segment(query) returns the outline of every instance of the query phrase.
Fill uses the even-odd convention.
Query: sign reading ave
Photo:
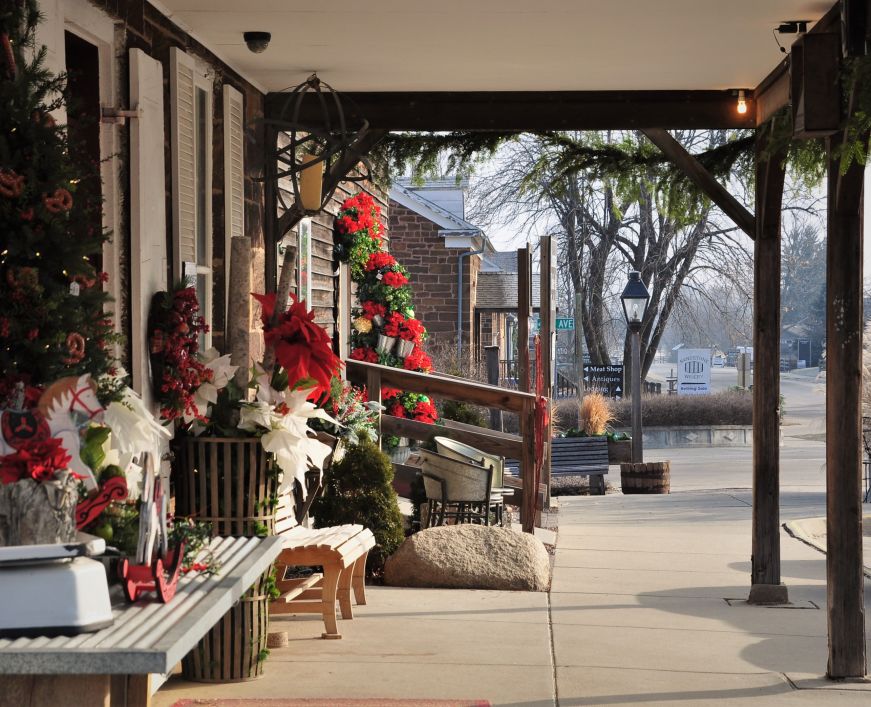
[[[575,323],[574,318],[556,318],[556,331],[565,330],[575,330]]]

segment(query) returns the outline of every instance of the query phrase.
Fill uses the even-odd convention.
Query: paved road
[[[786,416],[782,430],[781,461],[781,481],[783,489],[817,494],[821,504],[825,483],[825,373],[821,375],[816,368],[781,374],[781,391],[785,399]],[[752,449],[739,448],[674,449],[646,450],[645,459],[651,461],[671,460],[672,489],[677,491],[712,489],[752,489]],[[714,391],[725,390],[736,384],[737,374],[734,368],[714,368],[712,372],[712,387]],[[664,377],[674,365],[654,364],[653,373]]]

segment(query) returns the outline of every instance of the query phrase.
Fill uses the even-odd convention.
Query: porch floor
[[[822,554],[782,533],[783,574],[793,603],[789,608],[756,608],[744,604],[749,589],[750,519],[749,490],[678,491],[668,496],[561,497],[553,591],[539,594],[478,591],[369,588],[369,605],[358,609],[354,621],[340,623],[343,641],[320,640],[321,622],[312,616],[281,620],[291,635],[290,647],[272,651],[262,680],[229,685],[198,685],[173,679],[156,694],[155,706],[167,707],[182,697],[478,698],[500,705],[686,704],[773,705],[869,704],[871,685],[836,685],[818,680],[827,664],[825,562]],[[818,515],[825,499],[819,488],[784,488],[782,520]]]

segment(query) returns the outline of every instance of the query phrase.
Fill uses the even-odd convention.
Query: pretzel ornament
[[[25,179],[23,175],[19,175],[11,170],[0,170],[0,194],[8,198],[17,198],[22,194],[24,187]]]
[[[84,337],[80,334],[75,332],[69,334],[66,339],[66,344],[70,354],[62,360],[66,365],[74,365],[81,362],[85,355],[85,348],[86,346]]]
[[[71,193],[67,190],[63,188],[57,188],[51,196],[47,195],[43,195],[43,202],[45,207],[49,212],[54,213],[69,211],[73,205],[73,199]]]

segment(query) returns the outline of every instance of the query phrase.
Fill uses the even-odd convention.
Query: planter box
[[[632,440],[627,440],[615,441],[608,439],[608,456],[609,464],[613,465],[630,462],[631,460]]]

